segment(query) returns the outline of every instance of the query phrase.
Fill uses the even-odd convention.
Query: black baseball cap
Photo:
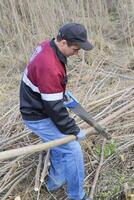
[[[93,49],[93,45],[87,40],[87,31],[83,25],[82,24],[74,23],[70,23],[63,25],[60,29],[58,35],[62,39],[64,39],[71,42],[76,42],[80,47],[81,48],[84,50],[88,51]]]

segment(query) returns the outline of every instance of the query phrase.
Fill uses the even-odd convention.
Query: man
[[[69,117],[69,114],[63,103],[67,81],[66,67],[67,63],[67,57],[77,55],[80,49],[83,49],[87,51],[91,50],[94,47],[87,41],[87,32],[84,26],[80,24],[73,23],[69,23],[60,28],[59,32],[56,39],[49,40],[42,43],[37,47],[34,53],[31,58],[29,63],[26,68],[21,82],[20,91],[20,110],[24,121],[27,126],[37,135],[44,141],[49,141],[65,137],[70,134],[74,134],[77,138],[76,140],[60,146],[51,149],[50,157],[51,161],[51,165],[50,172],[47,185],[49,191],[53,191],[59,189],[65,182],[67,185],[67,189],[68,197],[72,200],[87,200],[91,199],[87,197],[83,188],[84,180],[84,169],[83,156],[79,142],[79,140],[85,138],[85,133],[76,125],[75,120]]]

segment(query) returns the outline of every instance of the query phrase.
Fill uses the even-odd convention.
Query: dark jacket
[[[64,134],[73,134],[77,135],[80,130],[76,124],[74,119],[70,118],[67,110],[64,106],[63,103],[67,80],[66,69],[65,65],[67,61],[65,56],[60,52],[58,48],[55,44],[54,40],[42,42],[36,49],[31,58],[29,63],[26,68],[23,75],[20,88],[20,109],[23,119],[33,121],[47,118],[51,118],[54,123],[60,131]]]

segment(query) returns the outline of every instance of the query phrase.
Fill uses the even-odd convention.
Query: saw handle
[[[78,105],[78,101],[73,95],[70,91],[67,91],[65,94],[65,101],[63,103],[66,108],[73,108],[77,106]]]

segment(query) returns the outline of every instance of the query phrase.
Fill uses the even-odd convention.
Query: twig
[[[93,198],[95,190],[99,175],[103,162],[104,158],[104,148],[106,141],[106,139],[103,140],[101,155],[100,160],[100,162],[96,171],[96,172],[93,183],[91,189],[89,197],[90,195],[90,198],[94,199]]]
[[[7,198],[14,189],[16,186],[17,185],[27,176],[28,176],[32,169],[29,170],[29,171],[22,175],[19,179],[14,182],[14,183],[8,191],[4,196],[2,199],[2,200],[6,200]]]
[[[35,179],[35,186],[34,190],[37,191],[39,191],[39,182],[41,169],[42,159],[42,151],[39,155],[39,161],[37,167]]]
[[[48,149],[48,150],[44,157],[44,165],[43,170],[41,174],[40,185],[38,182],[38,190],[35,191],[38,191],[37,198],[37,200],[39,200],[40,196],[40,191],[42,184],[44,181],[44,179],[46,175],[48,169],[48,165],[50,153],[50,149]]]
[[[40,180],[42,184],[44,182],[44,178],[45,178],[47,172],[49,159],[50,155],[50,149],[48,149],[47,153],[44,160],[44,166],[43,170],[41,174],[41,179]]]

